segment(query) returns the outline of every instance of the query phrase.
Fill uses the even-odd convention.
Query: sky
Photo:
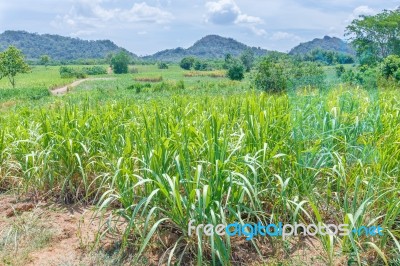
[[[0,5],[0,32],[7,30],[24,30],[29,32],[57,34],[88,40],[101,40],[108,39],[138,55],[149,55],[161,50],[179,47],[188,48],[196,41],[209,34],[216,34],[226,37],[230,37],[251,46],[286,52],[300,43],[327,35],[342,38],[346,27],[351,21],[361,15],[372,15],[378,13],[384,9],[393,9],[400,5],[400,0],[334,0],[330,1],[318,0],[266,0],[262,1],[248,0],[154,0],[147,1],[121,0],[21,0],[9,1],[1,0]]]

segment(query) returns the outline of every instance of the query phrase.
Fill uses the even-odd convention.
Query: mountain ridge
[[[110,40],[98,40],[94,41],[88,40],[82,40],[78,38],[74,38],[53,34],[48,34],[30,33],[26,31],[17,31],[7,30],[0,34],[0,51],[5,50],[8,46],[13,45],[20,49],[29,60],[37,60],[43,55],[49,55],[52,59],[61,61],[66,60],[91,59],[103,59],[110,53],[115,53],[121,51],[126,51],[133,59],[138,57],[134,54],[123,48],[118,46]]]
[[[301,43],[290,50],[289,54],[291,55],[302,54],[306,54],[316,49],[321,49],[329,51],[334,51],[336,52],[348,54],[355,55],[355,51],[351,46],[350,44],[337,37],[324,36],[323,38],[316,38],[312,40],[307,42]]]
[[[207,35],[194,43],[193,45],[186,49],[181,47],[170,49],[163,50],[156,53],[155,54],[142,57],[146,60],[155,61],[178,61],[187,56],[193,56],[202,59],[220,59],[224,58],[226,54],[230,54],[233,56],[239,56],[243,52],[248,49],[252,50],[256,56],[261,56],[267,54],[269,51],[265,49],[253,47],[247,45],[235,40],[236,39],[221,36],[212,34],[214,35]]]

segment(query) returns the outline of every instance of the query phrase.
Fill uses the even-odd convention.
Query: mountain
[[[334,37],[325,36],[322,40],[317,38],[309,42],[302,43],[292,49],[292,50],[288,53],[292,55],[299,54],[306,54],[314,50],[320,48],[318,49],[333,51],[354,55],[355,53],[354,49],[351,46],[351,45],[338,38]]]
[[[90,41],[56,35],[45,34],[41,35],[36,33],[30,33],[23,31],[6,31],[0,35],[0,51],[5,50],[8,46],[13,45],[22,50],[27,59],[38,59],[43,55],[49,55],[54,60],[66,60],[89,59],[100,59],[105,58],[107,54],[122,51],[129,53],[133,58],[137,58],[137,56],[120,47],[108,40]]]
[[[152,61],[171,61],[175,62],[180,60],[184,57],[189,56],[193,56],[198,58],[207,59],[220,59],[224,58],[226,54],[230,54],[234,56],[238,56],[247,49],[251,49],[256,56],[260,56],[265,55],[268,51],[260,48],[250,47],[231,38],[227,38],[216,35],[209,35],[204,37],[198,41],[194,43],[194,45],[186,49],[182,48],[170,49],[158,52],[152,55],[143,57],[144,59]]]

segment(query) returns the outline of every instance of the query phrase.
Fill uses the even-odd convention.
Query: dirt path
[[[115,265],[112,263],[100,263],[106,258],[105,253],[92,249],[100,224],[102,224],[100,217],[96,215],[93,207],[76,205],[72,206],[58,204],[46,202],[34,202],[28,198],[17,199],[14,195],[0,195],[0,265],[69,265]],[[112,249],[111,243],[107,240],[101,244],[105,250],[107,246]]]
[[[51,90],[52,95],[59,96],[63,95],[67,93],[68,93],[68,88],[72,88],[77,86],[86,81],[106,80],[112,80],[115,78],[84,78],[86,79],[82,79],[75,81],[72,83],[68,85],[58,88]]]

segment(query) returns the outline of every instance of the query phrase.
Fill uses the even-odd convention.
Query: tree
[[[234,80],[242,80],[244,77],[245,67],[242,63],[242,62],[236,59],[235,59],[233,60],[232,60],[228,67],[228,70],[227,75],[229,79]]]
[[[272,59],[268,57],[265,57],[258,66],[254,79],[254,84],[257,89],[265,91],[269,91],[276,92],[283,91],[287,89],[287,77],[285,76],[283,64]]]
[[[47,55],[42,55],[40,60],[40,64],[45,66],[46,67],[47,67],[50,61],[50,57]]]
[[[245,67],[246,71],[246,72],[250,72],[251,68],[253,67],[254,61],[255,60],[254,53],[251,49],[247,49],[241,54],[240,59]]]
[[[383,62],[381,68],[381,74],[387,79],[394,76],[396,72],[400,69],[400,57],[396,55],[389,55]]]
[[[167,63],[163,62],[159,62],[157,65],[159,69],[168,69],[169,68]]]
[[[122,51],[112,57],[111,62],[111,66],[115,74],[121,74],[128,73],[128,65],[130,61],[128,54]]]
[[[325,73],[322,67],[320,67],[317,63],[311,62],[303,62],[294,60],[290,57],[284,56],[277,57],[270,55],[262,59],[258,66],[253,79],[253,83],[257,89],[267,91],[278,92],[290,89],[295,89],[307,87],[317,88],[319,89],[324,87],[325,83]]]
[[[391,11],[385,10],[381,13],[373,16],[367,16],[363,15],[353,21],[346,29],[345,35],[348,36],[356,50],[362,64],[373,64],[391,54],[396,54],[400,53],[400,10],[395,10]]]
[[[182,69],[189,70],[193,67],[195,60],[195,58],[191,57],[186,57],[182,59],[180,63],[180,66]]]
[[[0,79],[4,77],[7,77],[13,88],[15,88],[15,76],[19,73],[27,73],[30,69],[28,65],[24,60],[24,57],[21,51],[15,47],[14,46],[10,46],[7,50],[2,53],[0,53]]]

